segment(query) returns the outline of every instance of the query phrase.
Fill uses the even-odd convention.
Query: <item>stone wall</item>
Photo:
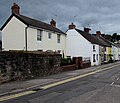
[[[62,72],[74,70],[76,70],[76,64],[73,64],[64,66],[60,67],[62,68]]]
[[[5,51],[1,51],[0,54],[0,83],[5,82],[13,80],[22,80],[36,77],[40,76],[44,76],[56,73],[61,72],[61,68],[60,66],[61,60],[61,56],[60,54],[52,53],[48,53],[32,52],[15,51],[8,51],[10,52]]]

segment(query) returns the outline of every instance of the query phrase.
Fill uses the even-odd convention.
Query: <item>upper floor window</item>
[[[57,43],[60,43],[60,36],[62,35],[58,34],[57,35]]]
[[[37,33],[37,41],[42,41],[42,30],[39,30],[38,28]]]
[[[95,53],[95,45],[93,45],[93,50]]]
[[[105,50],[106,53],[106,46],[104,50]]]
[[[48,39],[51,39],[52,35],[51,33],[48,33]]]

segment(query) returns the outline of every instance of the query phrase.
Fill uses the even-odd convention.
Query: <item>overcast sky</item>
[[[75,24],[78,29],[83,29],[83,27],[89,27],[92,29],[92,33],[95,33],[95,31],[99,30],[103,33],[110,34],[116,33],[120,33],[120,0],[0,0],[0,28],[3,24],[11,14],[11,7],[14,1],[15,2],[20,6],[21,12],[19,12],[23,15],[24,15],[43,21],[47,23],[52,19],[54,19],[57,21],[57,25],[61,30],[65,31],[68,29],[68,25],[72,22]]]

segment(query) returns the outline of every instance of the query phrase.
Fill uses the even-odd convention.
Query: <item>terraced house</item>
[[[66,45],[67,49],[66,50],[67,56],[72,57],[78,57],[89,58],[90,61],[92,66],[94,65],[98,65],[102,64],[106,62],[106,47],[109,47],[110,45],[102,39],[100,37],[100,32],[96,32],[98,33],[95,35],[93,35],[89,33],[90,29],[88,28],[84,28],[84,31],[77,29],[76,30],[76,25],[74,25],[73,23],[69,25],[69,28],[67,32],[66,31],[67,37],[67,47]]]
[[[56,21],[52,19],[50,23],[50,24],[45,23],[41,21],[33,19],[29,17],[21,15],[20,12],[20,8],[15,2],[11,8],[12,9],[12,13],[11,15],[1,28],[2,34],[2,49],[6,51],[12,50],[16,50],[33,51],[55,51],[60,53],[64,55],[66,54],[66,34],[62,31],[56,27]]]
[[[103,63],[105,63],[109,62],[112,57],[112,43],[107,40],[102,36],[103,34],[102,35],[100,31],[96,31],[96,34],[93,35],[95,35],[97,39],[100,39],[98,41],[102,42],[102,43],[104,46],[104,58],[103,56],[104,60],[103,58]]]

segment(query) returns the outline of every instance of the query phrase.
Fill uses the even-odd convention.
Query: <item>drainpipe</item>
[[[27,51],[28,46],[27,41],[27,31],[28,27],[29,26],[25,27],[25,50]]]

